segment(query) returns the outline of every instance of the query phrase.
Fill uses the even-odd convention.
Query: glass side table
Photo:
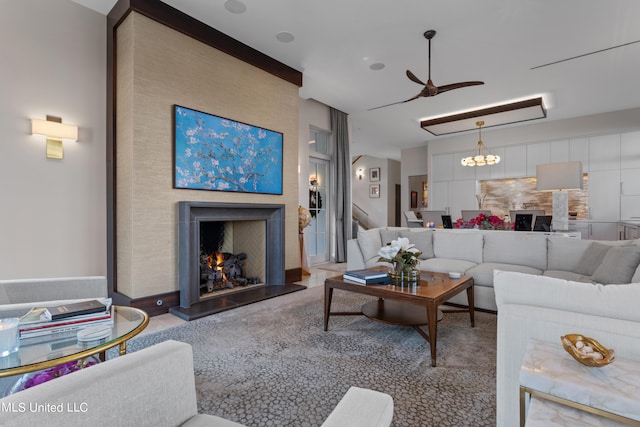
[[[119,345],[119,355],[126,355],[126,341],[140,333],[148,325],[149,317],[147,313],[137,308],[121,306],[114,306],[114,322],[110,336],[98,340],[87,342],[79,342],[76,337],[77,331],[59,334],[49,337],[40,337],[21,340],[20,347],[18,351],[8,356],[0,358],[0,378],[8,377],[46,369],[74,361],[80,360],[95,355],[101,355],[101,359],[104,359],[104,351]]]

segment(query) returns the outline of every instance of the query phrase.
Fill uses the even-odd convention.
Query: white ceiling
[[[418,122],[422,119],[543,95],[548,114],[547,121],[640,107],[640,43],[632,43],[640,40],[640,1],[634,0],[343,0],[242,0],[247,10],[240,15],[225,10],[224,0],[162,0],[167,4],[304,73],[300,96],[317,100],[349,114],[353,125],[352,155],[366,154],[378,157],[399,159],[401,148],[416,147],[438,138],[421,129]],[[427,42],[422,34],[430,28],[438,31],[432,42],[432,80],[437,86],[464,81],[481,80],[485,85],[464,88],[373,111],[367,109],[411,98],[423,88],[404,76],[407,68],[425,82],[427,78]],[[74,0],[102,13],[108,13],[116,0]],[[295,40],[288,43],[277,41],[276,34],[283,31],[293,33]],[[374,63],[385,63],[383,70],[373,71],[368,67]],[[540,68],[531,68],[577,56],[581,57]],[[604,49],[609,49],[591,55],[579,56]]]

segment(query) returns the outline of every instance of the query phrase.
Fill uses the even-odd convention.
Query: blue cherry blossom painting
[[[175,105],[175,157],[174,188],[198,189],[249,193],[282,194],[283,184],[283,134],[269,130]]]

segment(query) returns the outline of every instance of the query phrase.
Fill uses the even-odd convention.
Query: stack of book
[[[389,275],[385,272],[373,269],[364,269],[358,270],[346,271],[343,275],[343,279],[351,281],[362,284],[384,284],[392,282]]]
[[[111,305],[111,299],[105,299],[101,300],[93,300],[50,307],[34,307],[30,311],[20,318],[19,329],[21,339],[26,339],[46,336],[69,335],[87,327],[113,325],[113,309]]]

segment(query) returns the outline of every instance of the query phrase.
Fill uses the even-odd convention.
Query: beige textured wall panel
[[[123,160],[123,166],[131,170],[131,176],[120,179],[120,156],[118,156],[118,201],[122,187],[126,197],[126,186],[131,186],[131,204],[118,208],[117,224],[120,236],[121,221],[131,221],[123,227],[129,233],[122,244],[118,238],[118,290],[133,298],[177,290],[177,201],[275,203],[286,204],[285,241],[285,269],[299,268],[297,248],[297,219],[298,87],[133,12],[127,19],[132,28],[131,34],[133,79],[131,121],[131,160]],[[173,104],[180,105],[280,132],[284,134],[283,192],[281,196],[194,190],[173,189]],[[120,26],[118,30],[118,44],[121,38]],[[121,264],[130,265],[121,271]],[[118,110],[122,104],[118,96]],[[116,144],[119,152],[120,140]]]
[[[116,113],[116,139],[118,143],[116,154],[117,173],[116,178],[116,206],[117,226],[116,233],[118,278],[130,278],[132,274],[133,262],[133,219],[132,215],[133,201],[133,120],[133,23],[131,19],[127,19],[118,29],[116,85],[118,106]],[[129,296],[132,292],[130,280],[117,280],[117,290]]]

